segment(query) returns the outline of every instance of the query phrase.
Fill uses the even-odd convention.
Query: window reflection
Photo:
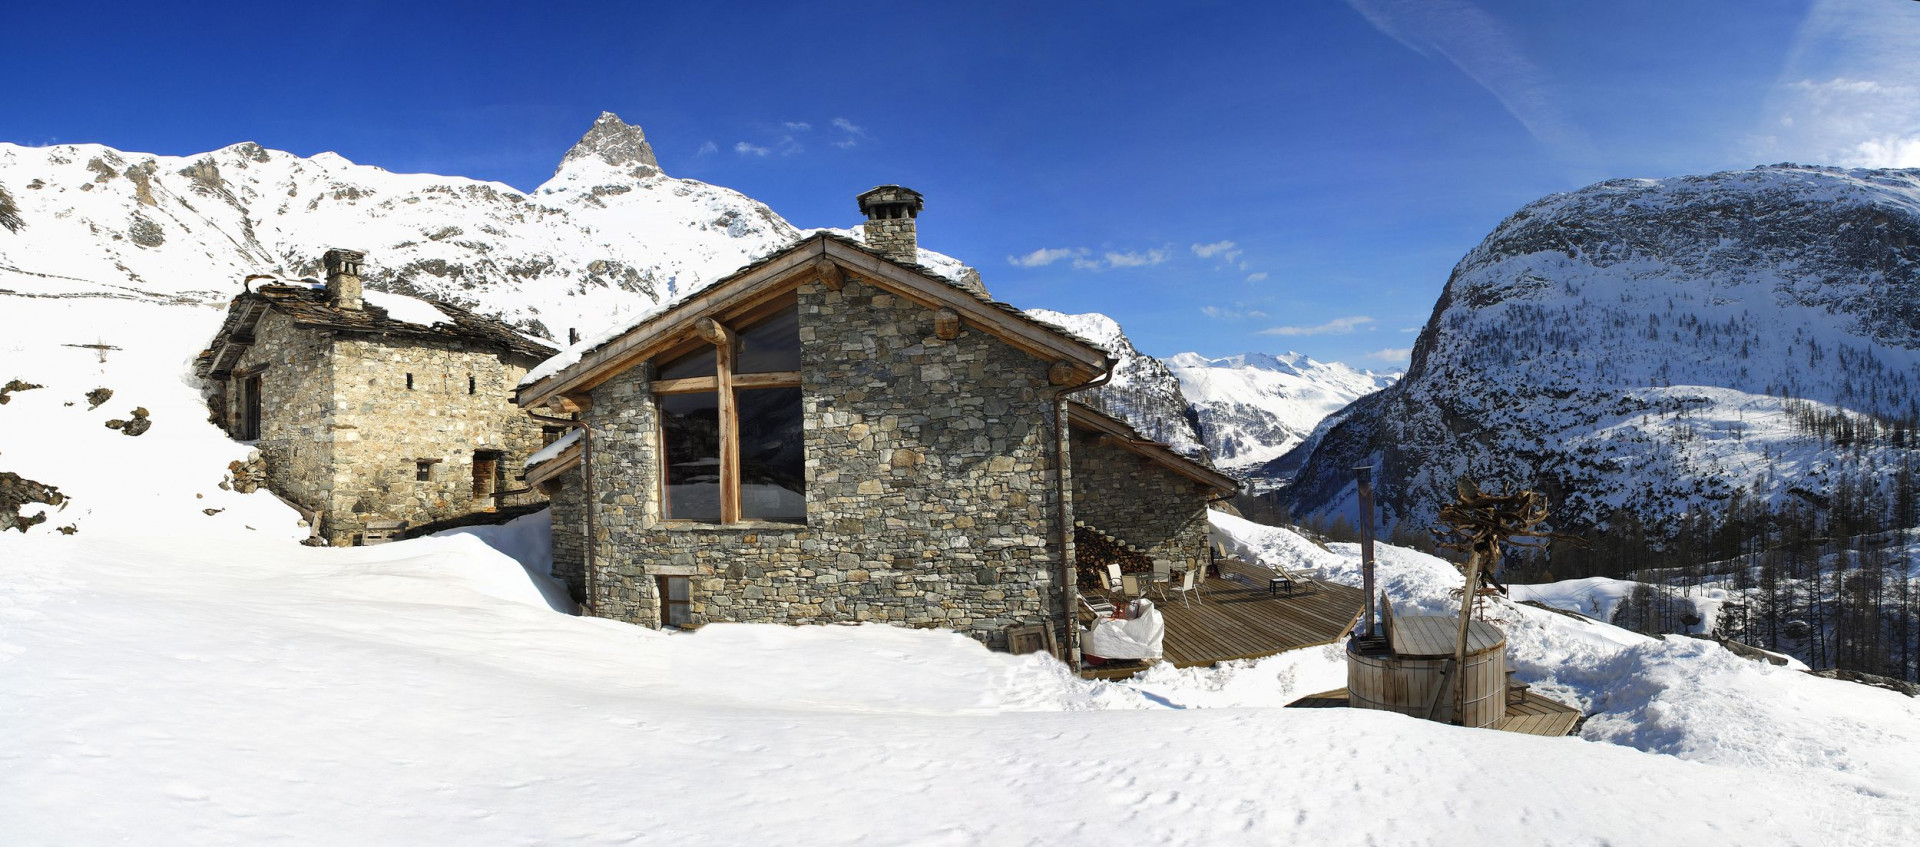
[[[735,397],[739,420],[740,485],[741,515],[742,519],[804,523],[806,514],[804,440],[800,389],[796,388],[736,390]]]
[[[716,375],[716,354],[713,347],[702,345],[693,352],[659,364],[657,378],[664,380],[700,377],[711,377]]]
[[[798,315],[797,309],[786,309],[767,319],[738,331],[739,354],[734,369],[736,373],[765,373],[795,371],[799,370],[801,360]]]
[[[665,518],[716,523],[721,520],[720,497],[721,464],[717,392],[700,392],[685,394],[663,395],[659,399],[666,467],[666,489]]]

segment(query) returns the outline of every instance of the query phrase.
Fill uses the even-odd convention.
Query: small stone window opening
[[[682,576],[659,576],[657,580],[660,605],[660,621],[663,626],[682,627],[692,624],[690,588],[689,578]]]
[[[416,481],[425,482],[431,481],[431,470],[433,462],[429,460],[418,460],[416,463]]]
[[[547,425],[542,426],[542,446],[548,446],[559,440],[567,431],[566,427]]]
[[[476,394],[477,386],[476,378],[470,374],[467,381],[467,386],[469,395]]]
[[[406,390],[414,390],[414,376],[411,372],[405,374]]]

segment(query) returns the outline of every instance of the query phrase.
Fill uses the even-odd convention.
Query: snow
[[[437,323],[452,323],[452,319],[429,302],[413,297],[368,289],[362,293],[366,303],[386,310],[390,318],[401,322],[423,326],[431,326]]]
[[[579,442],[583,436],[583,430],[573,429],[550,444],[544,446],[526,459],[523,466],[529,469],[556,458],[563,452]]]
[[[1894,693],[1740,659],[1709,641],[1651,638],[1531,607],[1495,604],[1520,679],[1592,714],[1579,738],[1547,739],[1456,728],[1387,714],[1277,707],[1345,681],[1339,644],[1209,669],[1154,668],[1134,681],[1081,681],[1050,657],[998,655],[953,632],[872,626],[715,625],[687,635],[571,615],[551,576],[546,515],[369,548],[307,549],[299,516],[267,493],[221,489],[227,466],[250,451],[211,425],[188,364],[221,323],[226,290],[194,289],[191,274],[142,285],[118,272],[63,278],[0,267],[8,332],[0,337],[0,378],[44,384],[0,406],[0,467],[57,487],[73,499],[27,531],[0,535],[0,840],[9,844],[506,843],[602,842],[1027,844],[1160,843],[1912,843],[1920,834],[1920,704]],[[1355,584],[1359,559],[1353,545],[1320,546],[1292,532],[1214,514],[1214,532],[1240,556]],[[1380,583],[1403,611],[1445,611],[1459,574],[1441,560],[1381,544]],[[132,438],[102,425],[146,407],[154,427]],[[113,388],[107,404],[89,411],[85,391]]]
[[[1326,419],[1363,396],[1391,385],[1401,374],[1381,374],[1336,363],[1324,363],[1294,352],[1277,355],[1253,353],[1211,359],[1188,351],[1163,360],[1198,417],[1203,435],[1218,464],[1231,471],[1245,473],[1281,457],[1298,445]]]

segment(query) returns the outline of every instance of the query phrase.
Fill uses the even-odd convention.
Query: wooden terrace
[[[1361,614],[1365,594],[1358,588],[1316,580],[1300,580],[1294,590],[1271,593],[1266,585],[1255,587],[1248,581],[1208,577],[1190,604],[1175,595],[1164,601],[1153,598],[1166,623],[1162,658],[1178,667],[1206,666],[1225,661],[1259,658],[1299,648],[1331,643],[1346,635]],[[1091,678],[1116,678],[1130,676],[1148,667],[1144,662],[1126,662],[1086,668],[1081,675]]]

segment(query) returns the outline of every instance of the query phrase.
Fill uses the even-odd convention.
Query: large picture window
[[[806,513],[803,421],[799,371],[800,349],[797,312],[791,300],[738,320],[738,329],[716,322],[706,328],[707,341],[673,350],[656,361],[654,388],[659,413],[664,517],[671,520],[717,523],[752,521],[805,523]]]

